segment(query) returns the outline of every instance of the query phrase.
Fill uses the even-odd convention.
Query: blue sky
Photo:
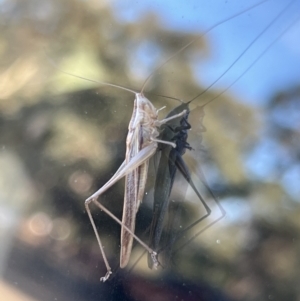
[[[154,12],[159,16],[161,23],[167,28],[187,32],[200,33],[217,22],[259,2],[257,1],[235,1],[231,0],[203,1],[164,1],[152,0],[150,1],[136,1],[133,6],[132,1],[113,1],[114,13],[121,22],[133,22],[140,19],[150,11]],[[255,105],[264,104],[274,91],[281,88],[289,87],[299,82],[300,74],[300,45],[299,41],[300,21],[281,37],[271,48],[230,90],[238,96]],[[195,66],[195,72],[198,79],[203,83],[208,85],[221,74],[242,51],[268,24],[279,13],[284,9],[288,2],[283,0],[271,0],[233,20],[229,21],[215,29],[206,36],[213,51],[211,59],[199,66]],[[255,44],[232,70],[218,83],[218,87],[225,88],[235,80],[249,65],[297,16],[300,11],[300,5],[299,0],[294,2],[276,22]]]

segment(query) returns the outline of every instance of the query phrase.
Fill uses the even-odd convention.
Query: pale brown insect
[[[109,181],[85,201],[85,206],[95,233],[100,248],[107,270],[106,275],[99,280],[106,281],[112,272],[106,256],[90,210],[89,205],[92,202],[111,217],[122,226],[121,233],[120,267],[123,268],[127,265],[130,257],[134,237],[150,254],[156,268],[158,264],[156,257],[156,253],[144,243],[134,234],[136,214],[141,203],[144,193],[148,170],[149,160],[155,153],[157,149],[158,142],[176,147],[174,143],[166,141],[158,140],[159,133],[158,128],[163,124],[173,119],[183,116],[187,112],[184,110],[178,114],[162,120],[158,120],[158,112],[150,101],[141,93],[136,93],[133,113],[129,124],[126,145],[126,157],[124,162]],[[111,186],[125,176],[125,187],[123,211],[123,217],[121,221],[96,200]]]

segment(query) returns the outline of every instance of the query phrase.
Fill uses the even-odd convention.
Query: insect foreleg
[[[187,115],[187,110],[183,110],[182,112],[167,118],[165,118],[161,120],[157,121],[157,126],[160,126],[167,123],[168,122],[179,117],[181,117],[185,115],[186,113]]]

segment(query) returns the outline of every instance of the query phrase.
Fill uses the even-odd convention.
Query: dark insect
[[[228,72],[251,47],[274,23],[289,7],[293,1],[292,1],[276,16],[270,22],[255,38],[234,61],[208,88],[188,102],[181,104],[168,113],[166,118],[173,116],[186,109],[186,114],[179,118],[174,119],[162,126],[160,139],[176,143],[176,149],[166,145],[160,145],[160,160],[158,166],[154,194],[153,218],[150,227],[149,245],[153,250],[160,251],[164,250],[164,256],[166,262],[171,258],[171,248],[176,240],[184,235],[187,231],[201,222],[209,216],[212,211],[205,201],[192,180],[190,172],[182,157],[187,150],[193,150],[187,141],[188,137],[188,130],[192,128],[188,120],[190,112],[189,106],[191,102],[203,95],[207,91]],[[193,190],[206,211],[202,216],[182,230],[179,226],[180,224],[180,208],[179,204],[170,202],[170,195],[172,190],[177,170],[178,169],[188,184]],[[224,93],[250,69],[266,52],[295,22],[293,22],[267,47],[263,51],[234,82],[218,95],[203,105],[196,107],[198,122],[196,131],[201,135],[198,139],[202,140],[202,133],[206,130],[202,123],[204,116],[204,107],[213,101]],[[212,192],[205,179],[203,172],[199,169],[201,182],[209,194],[214,200],[220,212],[220,216],[208,224],[195,235],[197,236],[210,227],[219,221],[225,216],[226,212]],[[151,269],[153,265],[151,259],[148,255],[148,265]],[[165,228],[165,217],[168,212],[168,221]],[[166,235],[161,240],[164,227]],[[183,247],[194,237],[182,245],[179,249]],[[163,239],[163,244],[160,243]]]

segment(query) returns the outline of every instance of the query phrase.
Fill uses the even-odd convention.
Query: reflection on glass
[[[115,83],[138,91],[149,74],[172,54],[218,21],[245,9],[246,5],[226,1],[187,3],[144,1],[125,4],[121,1],[40,0],[18,1],[0,1],[0,51],[2,60],[0,66],[0,240],[0,291],[5,300],[173,300],[270,300],[299,300],[297,284],[299,277],[299,184],[299,126],[297,118],[299,110],[299,51],[298,42],[299,22],[290,28],[248,72],[224,94],[205,107],[203,140],[200,144],[195,106],[205,103],[227,88],[293,20],[298,19],[299,1],[295,1],[229,72],[191,107],[190,121],[192,126],[188,141],[194,150],[187,150],[184,158],[201,193],[210,205],[213,201],[199,180],[199,166],[203,170],[210,187],[227,212],[227,217],[170,256],[169,266],[149,271],[146,255],[130,270],[144,250],[138,246],[134,247],[129,269],[119,269],[120,227],[101,211],[95,211],[96,224],[115,274],[109,283],[101,284],[99,279],[106,271],[84,207],[84,199],[106,182],[123,162],[125,151],[125,139],[132,110],[133,99],[131,94],[66,75],[53,66],[86,78]],[[159,113],[160,119],[179,103],[175,100],[158,97],[162,95],[188,100],[199,94],[214,81],[278,13],[283,11],[286,3],[271,0],[217,28],[175,57],[151,78],[144,92],[157,108],[167,107]],[[180,201],[181,218],[179,227],[199,217],[204,212],[192,190],[182,193],[187,184],[178,175],[170,198]],[[136,234],[147,242],[152,213],[155,170],[153,164],[148,176],[147,193],[137,217]],[[117,216],[121,218],[124,184],[121,180],[103,196],[103,204]],[[213,216],[196,226],[175,242],[174,248],[197,233],[217,214],[213,204]]]

